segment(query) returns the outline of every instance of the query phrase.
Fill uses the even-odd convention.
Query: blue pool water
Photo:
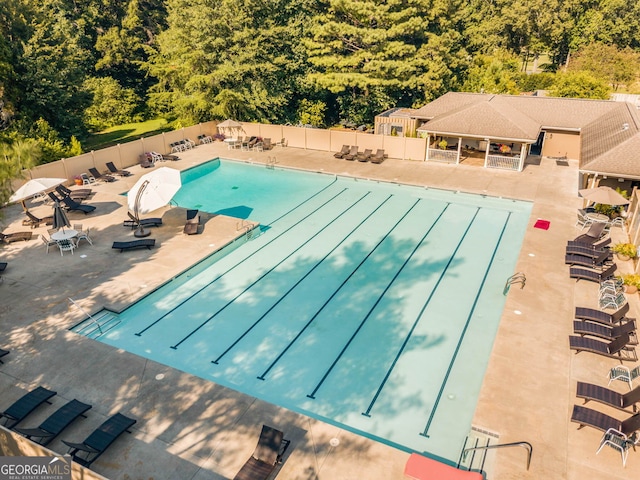
[[[180,206],[256,220],[265,227],[262,234],[224,255],[213,255],[122,312],[120,324],[100,337],[101,341],[282,406],[328,421],[397,447],[456,461],[469,429],[504,303],[502,288],[514,269],[531,209],[531,203],[489,197],[258,166],[229,161],[213,161],[183,173],[183,187],[172,201]]]

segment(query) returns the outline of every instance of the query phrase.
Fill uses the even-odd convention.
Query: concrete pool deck
[[[163,217],[164,226],[150,230],[158,245],[153,249],[119,253],[111,248],[112,241],[133,239],[132,231],[121,227],[126,215],[125,193],[146,170],[136,166],[129,169],[134,176],[94,186],[95,196],[85,202],[99,207],[94,214],[69,213],[70,221],[91,228],[92,247],[83,242],[73,256],[51,249],[48,255],[39,239],[2,246],[0,260],[9,262],[0,291],[0,347],[11,350],[0,369],[1,409],[38,384],[57,391],[55,407],[73,398],[94,405],[86,420],[77,421],[49,445],[54,452],[66,452],[60,439],[81,440],[110,414],[120,411],[139,420],[132,433],[117,441],[92,467],[107,478],[146,479],[232,479],[254,449],[262,423],[282,429],[292,442],[277,479],[400,479],[409,454],[327,424],[69,332],[68,328],[83,319],[83,312],[69,304],[69,297],[90,314],[106,306],[118,311],[237,236],[243,227],[237,219],[205,215],[202,235],[183,236],[184,209],[168,207],[152,215]],[[640,463],[633,450],[624,469],[618,452],[608,448],[595,455],[602,433],[588,427],[578,431],[570,419],[577,380],[606,385],[606,373],[617,361],[586,353],[575,355],[568,348],[574,305],[597,306],[597,285],[571,280],[563,260],[566,240],[576,236],[575,211],[581,204],[577,194],[577,163],[559,164],[549,159],[526,165],[523,173],[392,159],[378,165],[340,160],[325,152],[279,147],[269,152],[228,151],[225,144],[215,142],[181,154],[182,160],[163,164],[181,170],[219,156],[265,164],[268,157],[276,157],[278,165],[315,171],[493,195],[535,202],[516,270],[526,273],[526,288],[511,287],[472,425],[498,434],[500,443],[527,441],[534,447],[531,469],[526,471],[526,454],[522,448],[499,449],[494,455],[488,478],[631,478]],[[4,208],[3,232],[23,231],[21,206]],[[31,415],[21,426],[35,426],[54,410],[48,406]],[[590,407],[621,419],[629,415],[594,403]],[[537,217],[551,221],[549,231],[532,228]],[[633,296],[630,316],[638,316],[637,296]],[[623,393],[629,388],[619,382],[611,387]],[[34,213],[50,211],[50,207],[34,205]],[[622,229],[614,229],[613,236],[622,238]],[[34,235],[46,231],[46,226],[33,230]],[[630,266],[618,261],[621,270]]]

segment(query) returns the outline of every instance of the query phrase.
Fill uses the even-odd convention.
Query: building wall
[[[374,122],[374,133],[379,135],[398,136],[402,137],[407,136],[411,137],[415,136],[418,121],[414,119],[406,117],[386,117],[376,116]],[[391,134],[395,129],[395,135]]]
[[[580,134],[577,132],[566,132],[546,129],[542,149],[542,155],[552,157],[565,157],[568,159],[580,160]]]

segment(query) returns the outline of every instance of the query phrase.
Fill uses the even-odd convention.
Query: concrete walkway
[[[145,171],[135,165],[131,177],[94,186],[95,196],[85,202],[98,206],[95,214],[70,213],[70,221],[90,228],[94,246],[83,245],[72,255],[46,250],[39,240],[3,246],[0,261],[10,262],[0,286],[0,347],[12,350],[0,367],[1,409],[38,384],[57,391],[54,408],[73,398],[93,404],[88,419],[76,422],[60,437],[79,441],[110,415],[119,411],[138,419],[132,434],[118,441],[92,467],[107,478],[145,479],[231,479],[253,451],[263,422],[281,428],[293,442],[277,478],[282,480],[401,479],[408,454],[333,426],[264,402],[207,381],[68,332],[68,328],[83,319],[82,312],[68,304],[71,297],[87,312],[96,312],[104,306],[120,310],[242,233],[237,219],[219,216],[206,216],[202,235],[183,236],[184,209],[167,207],[153,216],[163,216],[164,226],[151,230],[157,248],[119,253],[110,248],[114,240],[132,240],[132,232],[121,225],[127,214],[125,193]],[[474,426],[498,434],[500,442],[528,441],[535,447],[530,471],[525,471],[525,452],[517,447],[496,451],[488,467],[491,479],[634,478],[640,461],[632,451],[625,470],[617,453],[609,448],[595,456],[602,433],[588,427],[579,431],[570,422],[576,379],[606,385],[605,374],[617,362],[586,353],[575,356],[569,351],[567,336],[571,331],[574,304],[596,307],[598,286],[570,280],[563,259],[566,240],[576,236],[575,211],[581,204],[577,194],[577,165],[548,160],[527,164],[523,173],[391,159],[380,165],[339,160],[325,152],[287,148],[263,152],[229,151],[223,143],[213,143],[182,154],[182,160],[167,165],[181,170],[219,156],[263,163],[275,156],[279,165],[301,169],[472,192],[535,202],[516,270],[526,272],[527,287],[510,291],[474,418]],[[4,207],[3,232],[23,231],[21,206]],[[52,411],[52,406],[35,412],[22,426],[36,425]],[[591,407],[623,419],[627,414],[595,404]],[[551,221],[550,230],[533,229],[537,217]],[[66,451],[59,438],[49,445],[56,452]],[[34,213],[46,213],[51,208],[34,204]],[[612,385],[622,393],[629,387]],[[632,313],[639,307],[633,298]],[[47,231],[41,226],[33,234]]]

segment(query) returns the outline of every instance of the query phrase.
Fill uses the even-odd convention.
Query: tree
[[[120,124],[133,122],[135,118],[134,113],[140,100],[132,89],[124,88],[114,79],[110,77],[92,77],[85,80],[83,87],[90,92],[93,100],[91,104],[85,111],[85,123],[90,127],[97,131],[116,125]]]
[[[0,204],[6,204],[13,192],[12,187],[12,181],[21,177],[25,169],[31,168],[37,164],[40,154],[40,148],[37,141],[30,139],[19,138],[21,139],[14,139],[11,143],[7,142],[0,142]]]
[[[561,97],[600,99],[609,99],[612,91],[606,81],[597,78],[588,72],[582,71],[575,72],[557,73],[554,84],[549,90],[549,94],[553,96]]]
[[[493,56],[478,55],[474,60],[473,65],[469,70],[468,76],[463,86],[463,91],[502,94],[515,94],[520,93],[520,89],[518,85],[521,75],[519,72],[519,65],[520,61],[518,57],[505,51],[502,51]]]
[[[569,68],[570,71],[585,71],[589,72],[596,77],[606,80],[612,87],[614,91],[617,91],[621,85],[628,85],[635,81],[640,71],[640,55],[632,50],[628,48],[621,50],[613,45],[607,45],[597,42],[586,46],[576,54]]]

